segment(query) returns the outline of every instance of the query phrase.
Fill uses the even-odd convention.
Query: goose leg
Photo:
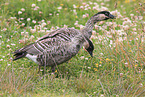
[[[41,65],[39,65],[39,68],[38,73],[40,73]]]

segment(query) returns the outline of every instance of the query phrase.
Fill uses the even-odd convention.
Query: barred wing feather
[[[23,57],[24,57],[28,54],[35,55],[42,53],[45,49],[52,49],[53,46],[62,46],[60,45],[61,43],[62,42],[71,41],[71,38],[75,37],[74,36],[79,34],[80,33],[79,30],[70,28],[60,28],[62,29],[57,29],[46,35],[37,40],[36,42],[26,46],[22,48],[15,51],[14,54],[15,58],[12,60],[16,60]]]

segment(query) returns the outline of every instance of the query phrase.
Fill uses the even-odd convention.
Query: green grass
[[[138,1],[136,0],[117,0],[112,0],[104,2],[108,0],[89,0],[83,0],[83,3],[79,0],[43,0],[39,1],[35,0],[1,0],[0,3],[0,96],[5,97],[9,96],[10,97],[30,97],[82,97],[123,97],[141,97],[145,96],[145,44],[145,8],[143,0]],[[120,12],[121,16],[120,18],[118,13],[114,15],[119,16],[114,20],[109,20],[102,22],[96,24],[99,26],[95,26],[94,31],[93,37],[91,39],[95,45],[94,56],[92,59],[87,52],[82,48],[77,55],[67,62],[58,66],[54,75],[49,73],[51,73],[49,66],[46,70],[46,74],[38,73],[38,65],[31,61],[26,58],[21,59],[17,61],[12,62],[13,55],[13,51],[35,41],[38,38],[48,33],[52,30],[58,27],[64,27],[65,24],[69,27],[73,27],[81,29],[74,24],[78,21],[78,25],[85,25],[86,21],[93,15],[97,13],[99,9],[94,10],[95,4],[92,4],[89,2],[96,3],[101,7],[102,6],[107,7],[109,11],[115,11]],[[31,4],[36,4],[39,8],[35,11]],[[26,9],[21,14],[17,14],[22,8]],[[88,6],[86,10],[79,7],[83,6],[87,6]],[[44,22],[48,25],[41,27]],[[86,13],[89,17],[83,18]],[[116,1],[118,7],[114,7]],[[73,4],[77,6],[75,9],[73,6]],[[63,7],[59,11],[58,7]],[[27,21],[28,17],[32,20]],[[36,23],[31,22],[35,19]],[[128,25],[128,28],[125,28],[125,25]],[[131,14],[135,14],[132,18]],[[76,10],[76,15],[73,10]],[[13,16],[17,19],[12,19]],[[22,26],[23,22],[26,24]],[[105,26],[109,24],[112,26]],[[35,29],[37,31],[31,31]],[[98,28],[102,27],[103,29]],[[109,23],[113,23],[112,25]]]

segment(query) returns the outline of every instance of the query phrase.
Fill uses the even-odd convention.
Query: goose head
[[[100,12],[99,12],[93,16],[92,17],[93,22],[96,23],[96,22],[110,19],[115,19],[117,17],[113,15],[109,12],[107,11],[102,11]]]
[[[86,43],[85,41],[84,46],[87,51],[91,56],[92,57],[93,57],[93,53],[94,47],[93,43],[86,37],[85,36],[86,40]]]
[[[90,55],[92,57],[93,57],[93,53],[94,47],[93,43],[90,41],[89,40],[89,45],[86,49],[86,46],[85,48]]]

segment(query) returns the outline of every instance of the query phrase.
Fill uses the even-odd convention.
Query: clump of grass
[[[19,95],[19,96],[26,92],[27,91],[32,91],[34,90],[35,82],[33,81],[37,80],[35,78],[36,74],[37,74],[35,69],[33,67],[33,71],[30,72],[30,69],[22,68],[13,68],[12,66],[12,68],[9,66],[8,65],[4,71],[0,73],[1,75],[0,82],[1,88],[1,92],[3,96],[5,96],[11,94],[14,96],[15,95]]]
[[[95,86],[94,88],[95,83],[93,79],[94,78],[86,77],[86,75],[81,76],[83,77],[76,78],[75,82],[74,83],[74,88],[77,90],[75,91],[79,93],[82,92],[86,93],[95,88]]]

